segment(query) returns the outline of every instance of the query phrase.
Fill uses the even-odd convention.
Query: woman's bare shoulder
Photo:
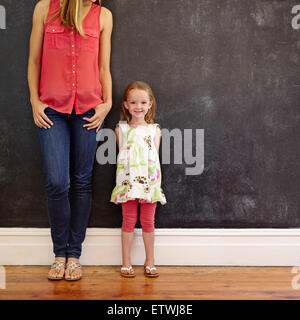
[[[104,29],[111,33],[113,26],[113,19],[112,14],[110,10],[102,6],[101,7],[101,11],[99,19],[100,19],[101,33]]]
[[[51,0],[39,0],[35,6],[34,10],[34,14],[37,16],[45,22],[49,9]]]
[[[113,18],[112,13],[110,10],[102,6],[101,5],[101,9],[100,20],[105,21],[103,22],[107,25],[111,25],[112,23]]]
[[[50,5],[51,0],[39,0],[36,5],[35,8],[37,8],[39,10],[48,10]]]
[[[101,6],[101,14],[102,14],[107,17],[108,16],[112,16],[112,13],[108,8]]]

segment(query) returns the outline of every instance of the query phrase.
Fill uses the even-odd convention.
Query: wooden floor
[[[88,267],[83,267],[84,276],[79,282],[55,281],[47,280],[48,266],[6,266],[6,289],[0,289],[0,300],[39,299],[53,300],[57,299],[68,300],[82,299],[119,300],[167,300],[236,299],[241,300],[288,299],[300,299],[300,291],[292,288],[292,279],[297,275],[292,273],[292,267],[165,267],[159,267],[160,277],[155,279],[144,278],[142,266],[134,267],[137,275],[135,279],[126,279],[119,276],[119,267],[114,266]]]

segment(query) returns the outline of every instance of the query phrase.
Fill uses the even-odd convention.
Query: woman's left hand
[[[104,120],[111,108],[111,103],[103,103],[94,108],[95,110],[95,114],[90,118],[84,117],[82,118],[90,123],[87,124],[85,124],[82,126],[87,128],[87,130],[88,130],[96,128],[96,132],[98,132]]]

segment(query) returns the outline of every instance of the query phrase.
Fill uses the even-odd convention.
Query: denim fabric
[[[39,134],[46,181],[47,212],[50,225],[55,257],[72,257],[79,258],[81,254],[82,242],[84,241],[91,209],[92,195],[92,173],[96,150],[98,145],[96,129],[87,130],[83,125],[89,123],[82,117],[92,117],[95,113],[94,107],[83,114],[75,114],[74,108],[72,114],[61,113],[49,107],[43,111],[53,123],[53,127],[46,129],[37,127]],[[99,134],[104,125],[104,121],[98,133]]]

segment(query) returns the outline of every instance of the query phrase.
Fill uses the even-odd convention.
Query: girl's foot
[[[65,270],[65,266],[66,258],[62,257],[57,257],[59,258],[55,258],[55,260],[53,264],[51,266],[50,270],[48,274],[48,279],[51,280],[60,280],[64,278]]]
[[[80,280],[82,276],[82,267],[80,263],[79,264],[79,259],[75,258],[68,258],[68,260],[66,266],[65,275],[65,279],[68,281],[73,281]]]
[[[133,266],[122,266],[121,271],[121,276],[128,278],[130,278],[135,277],[135,273],[132,267]]]
[[[159,276],[159,274],[156,267],[155,268],[154,264],[144,264],[144,275],[147,277],[154,278]]]

